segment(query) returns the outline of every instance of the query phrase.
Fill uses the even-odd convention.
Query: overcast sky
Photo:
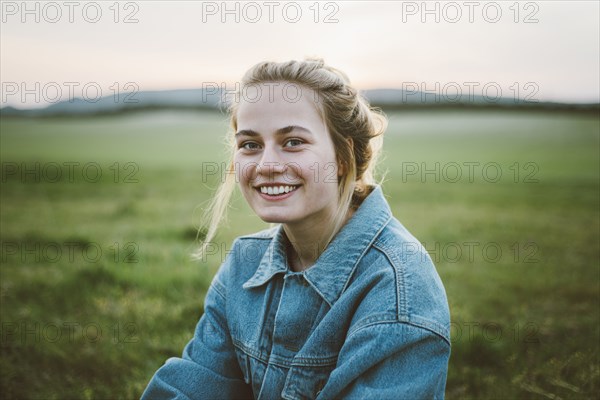
[[[42,106],[56,100],[59,88],[65,100],[70,94],[81,98],[84,86],[90,98],[99,87],[103,95],[111,95],[113,91],[194,88],[213,83],[233,85],[251,65],[263,60],[301,59],[307,56],[317,56],[346,72],[359,89],[416,87],[440,91],[442,96],[457,90],[493,96],[499,87],[503,96],[571,102],[600,102],[600,1],[491,1],[427,2],[424,8],[422,1],[252,2],[228,2],[225,10],[221,2],[155,1],[116,2],[110,1],[38,2],[2,1],[1,56],[2,105],[12,105],[20,108]]]

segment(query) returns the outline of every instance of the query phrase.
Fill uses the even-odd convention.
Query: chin
[[[267,213],[263,214],[258,214],[259,218],[265,222],[270,223],[288,223],[293,221],[293,217],[292,219],[289,214],[282,215],[278,213]]]
[[[280,216],[274,216],[270,215],[266,216],[260,216],[259,214],[260,219],[267,223],[284,223],[289,222],[289,218]]]

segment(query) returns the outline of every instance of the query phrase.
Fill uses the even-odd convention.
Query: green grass
[[[206,288],[235,236],[265,228],[236,193],[229,220],[217,238],[226,246],[201,264],[190,259],[201,210],[218,181],[207,168],[224,161],[223,137],[228,121],[221,113],[170,112],[107,117],[1,120],[2,191],[0,196],[2,261],[0,291],[2,323],[0,377],[3,398],[138,398],[154,371],[169,357],[179,355],[200,317]],[[436,111],[391,114],[382,168],[388,171],[383,189],[397,218],[429,249],[447,290],[452,316],[453,345],[447,388],[447,398],[591,398],[600,392],[599,148],[600,131],[598,115],[561,113]],[[19,169],[39,162],[40,171],[21,177]],[[51,162],[62,167],[62,179],[56,179]],[[422,169],[435,170],[437,162],[440,170],[421,176]],[[94,167],[103,171],[96,183]],[[68,162],[75,172],[69,180]],[[457,165],[463,176],[455,180]]]

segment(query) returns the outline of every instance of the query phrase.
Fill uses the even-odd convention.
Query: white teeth
[[[296,186],[285,186],[273,187],[262,186],[260,189],[261,193],[276,196],[284,193],[288,193],[292,191],[298,187]]]

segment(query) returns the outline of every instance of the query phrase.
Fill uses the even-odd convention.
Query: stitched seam
[[[224,301],[226,301],[226,297],[224,293],[225,292],[225,288],[220,282],[214,281],[212,282],[210,286],[211,287],[215,290],[214,291],[220,295]]]
[[[331,356],[327,358],[308,358],[304,357],[298,358],[299,357],[288,358],[281,356],[272,354],[270,361],[273,364],[284,367],[290,367],[294,366],[303,367],[325,367],[332,366],[336,364],[339,356]]]
[[[404,277],[405,269],[400,261],[394,263],[394,260],[398,260],[397,258],[385,249],[385,244],[383,241],[379,241],[372,246],[384,253],[393,266],[399,265],[403,268],[398,268],[394,267],[395,270],[401,269],[401,273],[396,271],[396,275],[398,279],[397,285],[398,317],[398,321],[403,322],[426,329],[440,336],[446,341],[450,343],[448,328],[436,321],[428,319],[419,315],[410,315],[408,312],[407,296],[406,291],[408,286]]]
[[[260,352],[256,351],[238,340],[234,338],[232,338],[232,342],[236,348],[237,348],[249,357],[250,357],[265,364],[265,366],[268,362],[268,359],[263,356]]]
[[[408,324],[425,329],[432,332],[441,337],[450,345],[451,344],[449,336],[449,329],[434,321],[429,320],[425,318],[417,316],[415,316],[409,320],[411,321],[407,321]]]
[[[386,221],[382,225],[378,231],[375,234],[368,244],[363,250],[361,254],[357,259],[349,274],[345,283],[341,291],[338,295],[338,299],[341,293],[344,293],[347,288],[358,265],[368,251],[373,245],[376,241],[381,233],[389,223],[392,218],[391,214]]]
[[[398,262],[395,256],[389,252],[384,247],[385,244],[381,241],[372,245],[383,253],[389,261],[394,271],[396,278],[397,302],[397,317],[399,321],[405,321],[408,317],[406,296],[406,289],[407,291],[405,276],[404,278],[405,271],[402,263]]]
[[[296,358],[296,357],[289,359],[273,354],[268,359],[264,357],[258,352],[241,342],[235,339],[232,339],[233,345],[239,350],[247,356],[253,359],[261,362],[266,365],[269,364],[276,365],[280,367],[290,368],[291,367],[330,367],[337,364],[338,356],[333,356],[322,359]]]
[[[355,327],[348,331],[347,337],[349,337],[358,331],[365,327],[373,325],[380,323],[392,322],[397,321],[397,316],[392,314],[387,313],[385,314],[377,314],[366,317],[362,319],[357,322]]]
[[[394,324],[406,326],[418,329],[419,330],[424,330],[435,335],[439,337],[450,347],[450,343],[447,338],[446,338],[438,332],[426,327],[410,322],[388,321],[378,321],[380,322],[375,322],[361,326],[361,328],[353,330],[352,334],[355,334],[361,330],[373,326],[387,324]],[[349,333],[348,338],[351,336]]]
[[[233,345],[247,356],[252,358],[265,364],[271,364],[283,367],[289,367],[293,366],[306,367],[313,366],[326,367],[336,365],[338,359],[338,355],[332,356],[325,358],[313,358],[301,357],[287,358],[274,354],[267,358],[260,353],[236,339],[232,338]]]

